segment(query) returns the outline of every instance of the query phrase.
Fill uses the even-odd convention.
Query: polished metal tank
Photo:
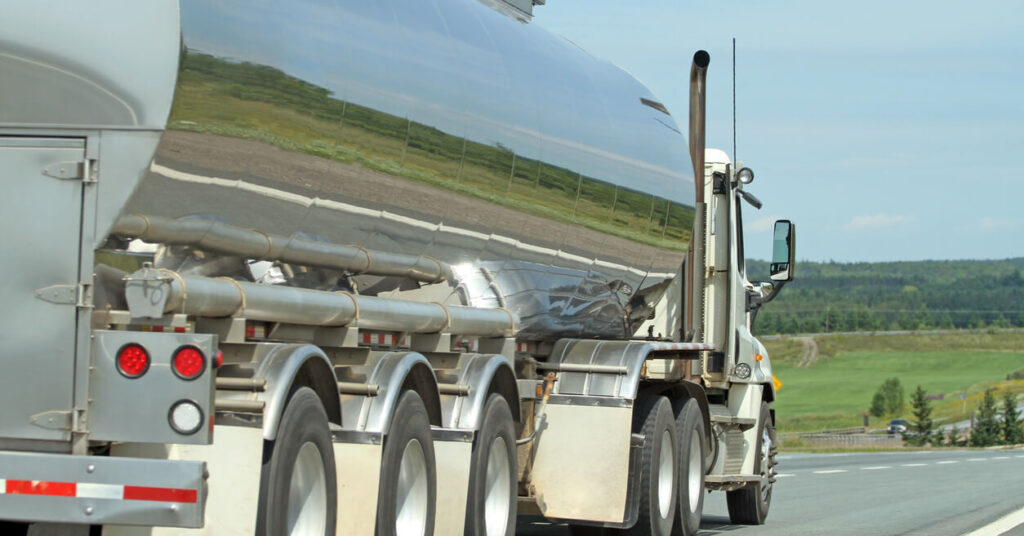
[[[265,2],[181,0],[182,45],[174,101],[165,132],[152,165],[121,212],[122,221],[187,222],[180,228],[250,231],[272,237],[278,251],[296,250],[318,243],[368,252],[366,258],[408,259],[410,270],[335,269],[292,263],[282,267],[277,283],[482,307],[505,307],[519,316],[520,339],[551,340],[563,337],[629,338],[646,318],[681,267],[691,232],[695,191],[684,137],[666,109],[630,74],[589,54],[497,3],[477,0],[309,0]],[[165,267],[205,275],[245,275],[245,261],[262,255],[228,255],[232,244],[212,235],[204,242],[168,239],[156,261]],[[443,267],[417,278],[415,266]],[[116,235],[130,240],[142,234],[120,229]]]

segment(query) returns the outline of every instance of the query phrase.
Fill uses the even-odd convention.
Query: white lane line
[[[828,474],[845,473],[848,471],[846,470],[823,470],[819,471],[815,471],[812,473],[817,474]]]
[[[1024,507],[993,522],[963,536],[997,536],[1003,534],[1024,523]]]
[[[862,470],[876,470],[889,469],[892,467],[890,466],[874,466],[870,467],[864,467],[860,469]]]
[[[955,464],[959,462],[956,460],[947,460],[943,461],[935,462],[938,464]]]
[[[970,458],[966,461],[973,462],[987,461],[987,459],[985,458]]]
[[[774,475],[778,478],[782,478],[795,476],[794,474],[790,474],[781,473]]]
[[[1024,458],[1024,455],[1017,455],[1014,457],[1019,458]]]
[[[1008,456],[998,456],[991,459],[1000,460],[1010,459],[1010,457]]]
[[[902,467],[918,467],[925,466],[928,464],[922,463],[911,463],[909,464],[901,464]]]

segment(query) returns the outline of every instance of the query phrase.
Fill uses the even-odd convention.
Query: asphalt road
[[[981,528],[986,536],[1005,534],[1024,536],[1024,508],[1024,450],[942,450],[921,452],[827,454],[780,454],[780,473],[767,523],[762,526],[732,526],[729,522],[724,493],[716,492],[706,496],[700,536],[729,535],[889,535],[904,534],[938,536],[967,534]],[[533,536],[566,536],[570,533],[565,526],[532,519],[520,519],[518,534]],[[999,527],[985,527],[1008,515],[1012,516]]]

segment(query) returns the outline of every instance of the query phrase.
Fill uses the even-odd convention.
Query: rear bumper
[[[121,524],[197,528],[202,527],[206,500],[206,464],[202,462],[42,454],[0,451],[0,520],[93,524]]]

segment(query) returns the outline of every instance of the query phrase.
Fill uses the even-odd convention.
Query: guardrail
[[[814,446],[867,446],[894,447],[903,446],[902,434],[870,433],[863,427],[848,428],[807,432],[786,433],[778,434],[778,440],[782,445],[798,443],[803,444],[810,444]]]

